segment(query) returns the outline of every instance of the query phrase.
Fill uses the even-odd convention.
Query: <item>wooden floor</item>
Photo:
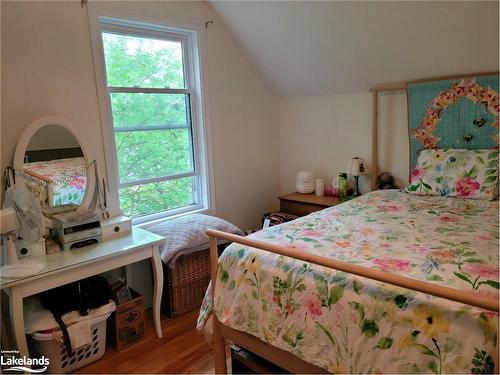
[[[214,368],[212,350],[203,337],[195,328],[198,311],[194,311],[178,318],[168,319],[162,316],[162,323],[163,339],[157,338],[154,329],[151,310],[146,310],[146,338],[141,342],[118,353],[113,347],[108,347],[104,357],[100,360],[78,370],[77,373],[95,374],[100,373],[104,374],[115,373],[140,373],[144,374],[151,373],[165,374],[170,373],[214,373]]]

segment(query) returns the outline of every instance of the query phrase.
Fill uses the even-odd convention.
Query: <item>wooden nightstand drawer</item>
[[[334,206],[340,203],[340,202],[338,197],[324,196],[317,196],[314,194],[308,194],[292,193],[279,197],[280,201],[280,211],[300,216],[304,216],[317,211],[321,210],[325,208]]]

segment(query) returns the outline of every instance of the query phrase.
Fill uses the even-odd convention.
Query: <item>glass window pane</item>
[[[189,95],[185,94],[167,94],[135,93],[110,93],[112,109],[113,121],[114,128],[127,127],[168,126],[189,125]]]
[[[116,143],[120,183],[130,182],[182,173],[193,172],[192,144],[191,135],[189,129],[170,129],[166,130],[119,132],[115,132],[115,139]]]
[[[120,188],[120,206],[125,215],[134,217],[142,215],[155,213],[170,209],[178,208],[190,205],[194,203],[193,194],[193,176],[179,179],[147,184],[124,188]]]
[[[118,87],[177,88],[185,88],[183,67],[182,42],[156,39],[144,37],[114,34],[109,32],[103,32],[102,36],[108,85]]]

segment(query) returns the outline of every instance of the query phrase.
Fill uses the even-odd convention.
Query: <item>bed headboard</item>
[[[25,162],[33,162],[46,161],[58,159],[68,158],[83,157],[83,153],[80,147],[75,147],[73,148],[45,149],[46,150],[27,150],[25,153]]]
[[[498,147],[499,109],[499,76],[496,74],[484,76],[465,76],[449,79],[410,83],[406,84],[408,107],[408,116],[410,159],[410,171],[415,167],[417,156],[422,149],[443,148],[480,149]]]

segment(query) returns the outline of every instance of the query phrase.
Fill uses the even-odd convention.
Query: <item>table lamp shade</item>
[[[348,173],[353,176],[359,176],[363,174],[364,174],[365,170],[364,161],[365,160],[360,157],[355,157],[351,159],[350,159],[348,167]]]

